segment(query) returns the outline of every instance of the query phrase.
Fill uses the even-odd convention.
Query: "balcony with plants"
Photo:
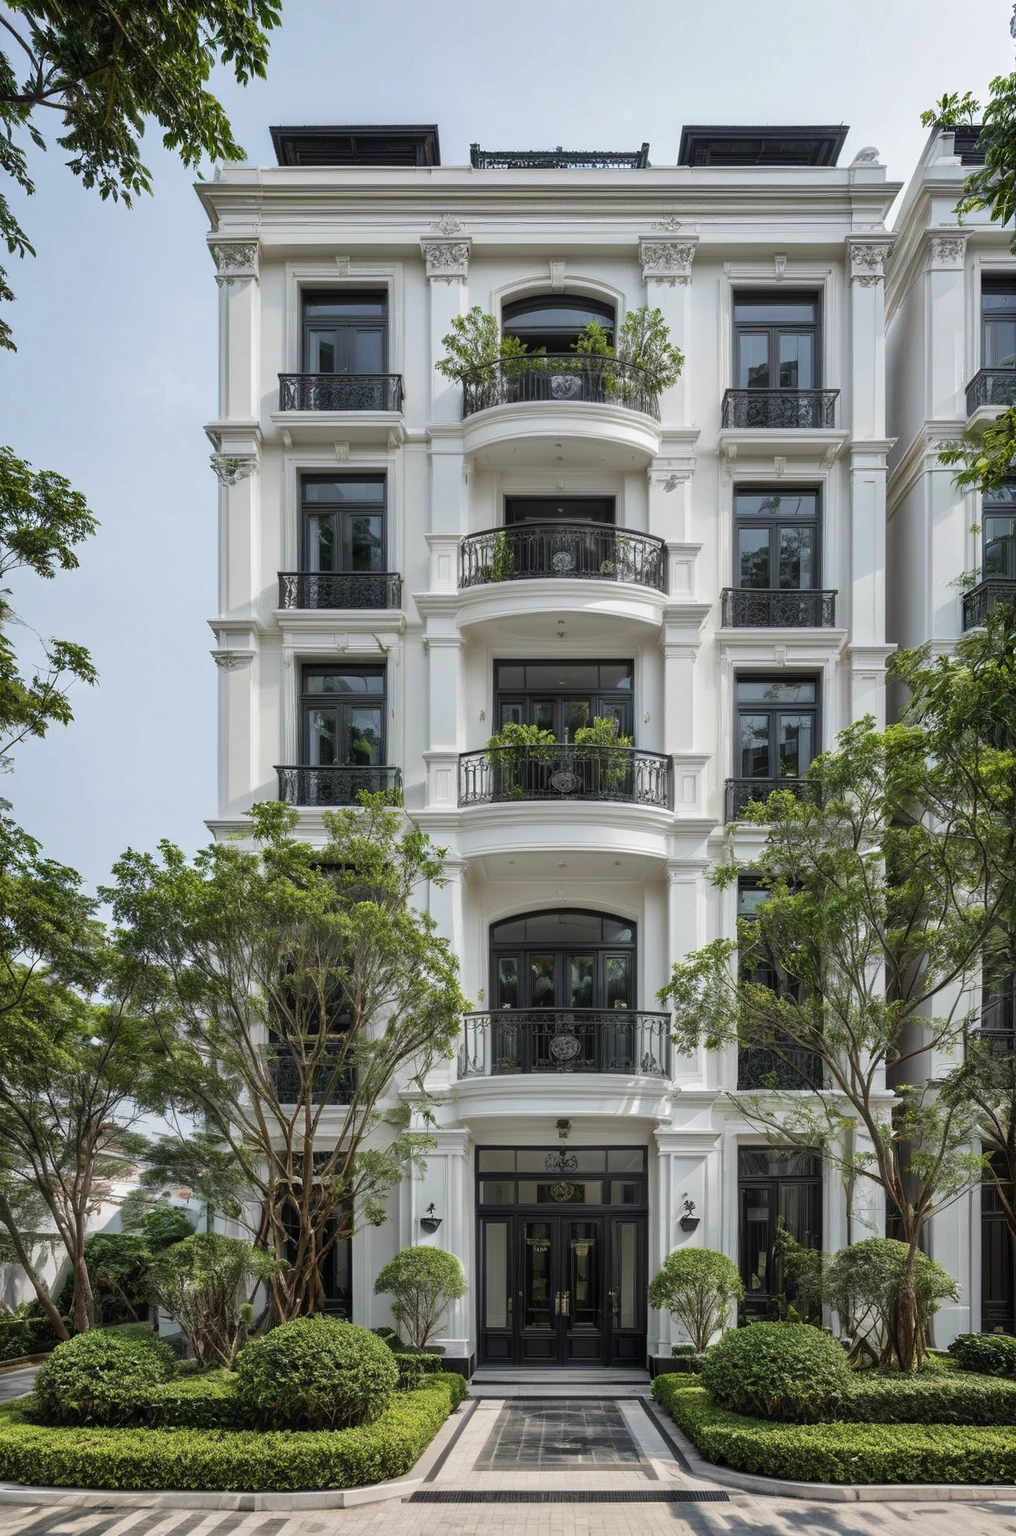
[[[545,521],[532,520],[465,536],[460,547],[459,589],[492,584],[530,580],[574,581],[578,580],[635,585],[661,594],[667,590],[667,553],[665,540],[633,530],[621,530],[610,524],[549,519]]]
[[[596,717],[591,724],[577,729],[572,740],[559,742],[550,731],[534,725],[508,723],[490,737],[484,751],[461,754],[459,765],[459,806],[467,807],[534,802],[619,802],[667,811],[672,806],[672,764],[668,756],[635,748],[632,737],[620,731],[614,718]]]

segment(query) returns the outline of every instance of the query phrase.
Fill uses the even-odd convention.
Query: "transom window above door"
[[[570,520],[613,524],[616,518],[615,497],[507,496],[504,505],[506,527],[532,521],[566,521]]]
[[[776,780],[802,777],[817,753],[818,681],[813,678],[780,678],[739,676],[736,685],[738,745],[738,775],[744,779]]]
[[[571,352],[588,323],[596,322],[606,330],[609,344],[614,342],[615,310],[609,303],[577,295],[560,294],[535,296],[504,304],[502,311],[502,331],[504,336],[513,336],[522,341],[530,352],[543,349],[550,355]]]
[[[739,293],[734,300],[734,328],[735,336],[734,387],[738,389],[774,389],[809,390],[818,387],[820,372],[819,345],[819,301],[815,293]]]
[[[303,368],[306,373],[367,375],[384,373],[387,368],[387,293],[382,290],[361,291],[329,290],[305,290],[302,297]]]
[[[302,527],[302,570],[318,573],[349,572],[379,572],[385,569],[384,533],[386,489],[384,474],[369,476],[304,476],[301,483]]]
[[[788,491],[769,488],[738,488],[734,497],[735,536],[734,583],[740,589],[801,590],[819,587],[819,492],[814,489]]]
[[[498,729],[510,723],[536,726],[553,733],[558,742],[572,742],[578,729],[591,725],[595,718],[610,718],[617,721],[619,733],[631,735],[632,731],[634,665],[629,661],[607,662],[574,661],[552,662],[503,662],[494,663],[495,718]]]

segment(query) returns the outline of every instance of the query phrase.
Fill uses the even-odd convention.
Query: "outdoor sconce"
[[[420,1219],[420,1225],[423,1231],[427,1233],[433,1233],[437,1231],[442,1222],[442,1218],[434,1216],[435,1205],[432,1201],[428,1207],[428,1214]]]
[[[689,1233],[694,1231],[699,1224],[700,1218],[695,1215],[695,1203],[685,1194],[682,1198],[682,1214],[679,1219],[679,1225],[683,1233]]]
[[[566,1140],[571,1127],[571,1123],[569,1119],[558,1119],[556,1123],[556,1127],[558,1131],[559,1139]]]

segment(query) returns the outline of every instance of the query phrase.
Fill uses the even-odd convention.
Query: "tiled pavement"
[[[474,1465],[475,1471],[546,1471],[592,1467],[598,1470],[631,1470],[640,1467],[640,1455],[618,1404],[604,1400],[584,1402],[517,1399],[503,1406]]]

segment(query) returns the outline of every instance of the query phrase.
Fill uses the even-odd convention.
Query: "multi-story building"
[[[442,166],[434,127],[275,129],[278,167],[230,166],[201,187],[220,292],[220,400],[209,431],[220,488],[220,588],[213,655],[220,670],[219,833],[241,830],[250,804],[277,795],[299,806],[304,836],[321,839],[323,807],[352,802],[359,787],[402,786],[407,813],[445,847],[447,884],[430,892],[430,910],[458,953],[470,999],[459,1056],[432,1077],[439,1125],[425,1174],[397,1190],[388,1225],[356,1235],[328,1278],[334,1304],[374,1324],[373,1273],[398,1246],[435,1241],[461,1256],[471,1288],[447,1319],[447,1355],[479,1363],[638,1363],[671,1347],[671,1318],[645,1314],[646,1278],[679,1242],[704,1243],[738,1258],[754,1310],[780,1290],[776,1222],[806,1241],[838,1248],[849,1232],[841,1179],[814,1155],[772,1146],[731,1106],[729,1091],[760,1086],[772,1065],[735,1052],[676,1056],[656,997],[675,959],[734,928],[756,897],[750,881],[722,895],[709,880],[730,839],[749,862],[760,833],[737,822],[746,800],[799,775],[853,718],[884,715],[886,427],[884,289],[888,212],[897,192],[873,148],[838,166],[845,128],[685,128],[677,165],[650,165],[647,145],[635,153],[499,153],[473,148],[469,166]],[[614,336],[628,311],[658,307],[686,361],[679,381],[657,398],[639,378],[573,362],[576,336],[593,319]],[[475,306],[547,358],[450,381],[436,370],[452,320]],[[497,752],[487,739],[509,721],[552,731],[558,750]],[[606,716],[634,743],[607,757],[575,742],[577,729]],[[884,1212],[860,1201],[852,1236],[884,1231]]]
[[[895,441],[890,460],[887,537],[890,590],[888,637],[901,646],[928,645],[932,654],[950,654],[960,636],[978,627],[998,601],[1016,601],[1016,485],[989,498],[956,490],[953,469],[940,463],[939,446],[981,429],[1016,399],[1016,260],[1010,248],[1012,230],[992,223],[983,211],[958,220],[956,210],[967,174],[983,160],[977,125],[931,133],[901,205],[887,293],[887,367],[890,431]],[[992,1182],[941,1211],[929,1224],[929,1252],[959,1280],[963,1299],[944,1309],[935,1325],[945,1340],[964,1329],[1016,1331],[1016,1294],[1013,1247]],[[981,1026],[995,1035],[998,1048],[1016,1048],[1016,977],[996,978],[976,997],[964,1001],[964,1011],[981,1007]],[[954,1063],[929,1051],[922,1059],[931,1079]]]

